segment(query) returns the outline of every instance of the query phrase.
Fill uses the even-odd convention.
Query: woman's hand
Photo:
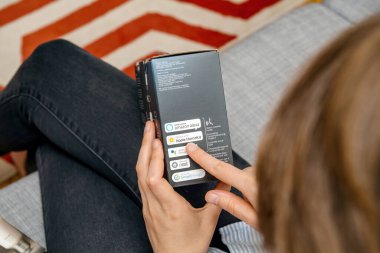
[[[206,201],[218,206],[255,228],[258,229],[257,206],[257,185],[253,167],[251,167],[241,170],[229,164],[219,160],[210,155],[193,143],[188,143],[186,149],[189,156],[197,163],[208,172],[224,183],[232,186],[239,190],[243,195],[244,199],[241,198],[232,193],[228,190],[220,189],[211,190],[206,195]]]
[[[143,214],[149,238],[155,253],[203,253],[207,252],[221,210],[218,206],[207,203],[203,208],[196,209],[180,195],[174,190],[167,180],[163,178],[164,172],[164,155],[161,142],[155,138],[155,127],[153,122],[148,121],[145,127],[143,140],[136,167],[138,178],[138,183],[141,194],[143,205]],[[219,184],[218,188],[221,190],[229,188],[223,184]]]

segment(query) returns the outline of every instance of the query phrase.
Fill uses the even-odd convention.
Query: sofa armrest
[[[2,217],[15,227],[44,247],[46,246],[45,239],[43,222],[42,211],[41,197],[39,179],[38,173],[36,172],[24,178],[1,190],[0,191],[0,216]]]

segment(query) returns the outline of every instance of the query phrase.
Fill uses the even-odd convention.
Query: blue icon
[[[173,127],[174,128],[172,124],[166,124],[165,128],[167,132],[169,132],[173,131]]]

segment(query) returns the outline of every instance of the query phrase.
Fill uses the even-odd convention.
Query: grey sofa
[[[327,0],[322,4],[308,4],[288,14],[225,51],[221,55],[222,66],[228,113],[233,147],[235,151],[248,161],[253,162],[258,140],[266,122],[278,100],[291,82],[299,75],[314,55],[330,41],[346,29],[370,15],[380,11],[380,0]],[[38,173],[34,173],[0,191],[0,215],[39,243],[45,246],[45,241]]]

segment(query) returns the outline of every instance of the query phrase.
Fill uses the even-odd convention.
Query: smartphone
[[[165,176],[169,183],[174,187],[210,182],[217,180],[187,156],[185,147],[188,142],[193,142],[213,156],[225,162],[233,164],[232,151],[223,84],[218,50],[208,50],[164,55],[145,59],[136,63],[135,68],[138,100],[142,121],[152,120],[155,124],[157,137],[162,141],[165,158]]]

